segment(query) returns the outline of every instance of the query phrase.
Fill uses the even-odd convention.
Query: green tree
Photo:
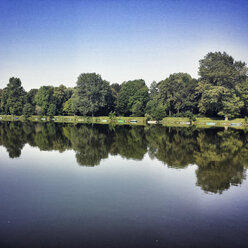
[[[32,90],[28,91],[25,97],[25,102],[28,103],[29,103],[33,106],[34,106],[36,105],[35,100],[35,95],[37,94],[38,90],[39,89],[30,89]]]
[[[51,117],[55,115],[56,113],[56,105],[52,103],[51,103],[48,108],[47,111],[47,113],[46,114]]]
[[[248,116],[248,77],[245,82],[244,80],[243,83],[242,83],[237,86],[236,87],[237,93],[238,91],[238,96],[240,96],[242,103],[243,101],[243,106],[241,110],[241,114],[244,118],[244,116]]]
[[[71,98],[65,102],[63,106],[63,113],[67,115],[73,115],[75,111],[73,108],[72,102],[72,98]]]
[[[67,89],[64,85],[60,85],[59,87],[55,87],[53,92],[54,100],[55,98],[56,109],[56,113],[60,115],[63,113],[63,109],[65,102],[69,100],[71,97],[73,92],[71,88]]]
[[[139,116],[143,116],[145,113],[145,108],[148,101],[149,100],[148,89],[145,83],[145,81],[140,79],[140,80],[129,81],[122,84],[121,89],[118,95],[117,100],[117,112],[121,115],[129,116],[132,115],[130,114],[135,115],[135,113],[139,114]]]
[[[106,107],[108,103],[108,99],[107,99],[111,91],[110,90],[109,82],[102,80],[101,76],[95,73],[82,73],[84,74],[80,74],[77,81],[77,85],[74,91],[74,93],[72,97],[72,103],[73,107],[77,113],[84,115],[90,115],[94,116],[95,112],[96,113],[102,108]]]
[[[158,94],[158,85],[156,81],[153,81],[150,86],[149,90],[149,94],[150,98],[153,98],[157,96]]]
[[[114,83],[110,85],[111,89],[113,90],[116,97],[117,97],[118,93],[120,92],[121,86],[121,85],[117,83]]]
[[[197,113],[197,96],[195,90],[197,83],[196,79],[192,79],[190,75],[186,73],[176,73],[171,75],[166,79],[158,83],[158,96],[157,100],[166,107],[166,111],[168,115],[189,111],[193,113]]]
[[[35,100],[35,96],[38,91],[38,89],[31,89],[30,92],[29,90],[25,96],[25,103],[23,109],[23,114],[27,117],[31,116],[31,115],[35,114],[35,107],[36,105]]]
[[[2,96],[1,107],[4,113],[6,114],[17,115],[21,115],[24,103],[26,93],[21,84],[21,80],[19,78],[15,78],[14,77],[10,78],[6,88],[3,89]]]
[[[2,99],[3,91],[4,90],[0,89],[0,113],[2,113]]]
[[[40,87],[36,95],[35,96],[35,100],[36,104],[40,107],[41,111],[42,114],[44,115],[48,114],[48,109],[49,111],[49,115],[51,112],[50,113],[52,107],[54,106],[50,107],[51,104],[56,104],[56,100],[53,94],[53,90],[54,90],[52,86],[43,86],[41,87]]]
[[[24,107],[23,108],[23,114],[26,118],[30,116],[34,113],[34,106],[33,106],[29,103],[25,103]]]
[[[201,96],[199,103],[199,108],[200,112],[210,116],[217,115],[225,116],[225,119],[239,115],[244,105],[244,102],[242,102],[241,92],[240,90],[242,85],[246,81],[247,75],[247,69],[246,64],[240,61],[235,61],[229,54],[218,52],[213,53],[208,53],[200,62],[199,73],[200,77],[199,84],[197,88],[197,91]]]
[[[112,112],[116,111],[117,99],[119,93],[121,88],[121,85],[117,83],[112,84],[110,86],[111,90],[112,100],[113,101],[112,103],[113,107],[112,105],[112,110],[111,110]]]
[[[153,81],[150,86],[149,93],[149,99],[151,99],[147,102],[146,109],[146,113],[148,117],[150,117],[155,120],[162,120],[166,115],[166,107],[162,102],[164,101],[159,100],[158,95],[159,97],[158,84],[154,81]]]

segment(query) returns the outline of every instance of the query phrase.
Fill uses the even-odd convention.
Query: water
[[[248,135],[245,131],[232,129],[227,130],[221,129],[171,128],[159,126],[143,127],[96,125],[77,125],[17,123],[0,123],[0,247],[137,247],[247,247],[248,235],[248,184],[246,180],[248,164]]]

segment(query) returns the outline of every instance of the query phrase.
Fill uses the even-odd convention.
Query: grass
[[[22,116],[2,115],[0,115],[0,121],[24,121],[28,120],[34,122],[47,122],[51,121],[61,123],[90,123],[107,124],[111,123],[124,125],[126,124],[131,125],[129,124],[136,125],[142,125],[146,124],[146,117],[124,117],[120,116],[112,118],[108,116],[91,117],[87,116],[56,116],[52,117],[46,116],[41,116],[35,115],[28,117],[30,118],[26,118]]]
[[[196,121],[192,121],[191,124],[202,128],[219,127],[230,126],[233,128],[242,128],[242,129],[248,126],[248,122],[246,122],[244,118],[241,118],[231,119],[227,121],[226,121],[222,118],[213,118],[203,117],[199,117],[194,120]],[[189,122],[190,120],[189,118],[183,117],[167,117],[163,119],[161,123],[164,125],[169,126],[184,126],[186,125],[181,122]],[[241,123],[242,126],[231,126],[232,123]],[[209,125],[206,123],[215,123],[215,125]]]
[[[75,123],[73,124],[82,123],[88,123],[107,124],[130,125],[146,125],[147,117],[128,117],[118,116],[111,118],[108,116],[88,117],[90,116],[56,116],[52,117],[46,116],[39,116],[33,115],[26,119],[24,116],[0,115],[0,121],[24,121],[29,120],[35,122],[47,122],[51,121],[61,123]],[[246,122],[244,118],[239,118],[233,119],[226,121],[220,118],[198,117],[195,121],[191,122],[191,124],[202,127],[223,126],[230,126],[231,123],[241,123],[243,127],[248,126],[248,122]],[[160,123],[165,126],[190,126],[185,122],[190,122],[190,119],[186,117],[165,117]],[[208,125],[205,123],[216,123],[216,125]]]

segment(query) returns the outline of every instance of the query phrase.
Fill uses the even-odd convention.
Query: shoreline
[[[128,117],[118,116],[110,118],[109,116],[90,117],[88,116],[56,116],[52,117],[46,116],[31,116],[27,118],[23,116],[5,115],[0,115],[0,121],[19,121],[23,122],[27,121],[36,122],[43,122],[66,123],[72,123],[76,124],[80,123],[84,124],[88,123],[89,124],[103,124],[126,125],[153,125],[160,124],[166,126],[176,126],[185,127],[194,126],[207,128],[214,127],[225,127],[240,128],[244,128],[248,126],[248,122],[243,118],[238,118],[226,121],[224,120],[212,118],[202,117],[197,118],[193,121],[186,117],[166,117],[161,121],[149,120],[145,117]]]

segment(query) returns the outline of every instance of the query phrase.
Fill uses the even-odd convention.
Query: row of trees
[[[2,114],[23,115],[28,116],[33,114],[42,115],[81,115],[96,116],[114,114],[128,116],[149,116],[153,119],[159,120],[166,116],[184,116],[196,114],[213,117],[223,116],[226,118],[240,116],[244,117],[248,115],[248,70],[245,63],[240,61],[235,61],[229,54],[218,52],[213,53],[209,53],[200,61],[199,70],[199,79],[195,79],[186,73],[176,73],[159,82],[153,82],[149,89],[142,79],[112,84],[102,79],[101,76],[95,73],[84,73],[78,76],[75,88],[67,88],[61,84],[59,87],[47,86],[43,86],[38,89],[31,89],[28,93],[23,89],[20,79],[16,78],[10,78],[9,82],[5,88],[0,91],[0,110]]]
[[[169,167],[177,169],[183,169],[192,164],[197,165],[196,174],[197,180],[196,184],[201,187],[204,191],[216,193],[221,193],[225,190],[229,189],[231,185],[240,185],[245,179],[248,166],[248,136],[245,130],[199,129],[193,128],[168,128],[160,126],[117,126],[113,129],[107,125],[64,125],[52,123],[36,124],[29,122],[24,123],[18,122],[2,122],[0,125],[0,144],[6,148],[11,158],[15,158],[21,156],[21,152],[26,143],[33,147],[48,151],[55,150],[62,152],[73,149],[75,152],[76,160],[80,166],[96,166],[100,164],[102,159],[106,159],[110,155],[119,155],[124,158],[129,159],[142,160],[147,152],[151,159],[157,159]]]

